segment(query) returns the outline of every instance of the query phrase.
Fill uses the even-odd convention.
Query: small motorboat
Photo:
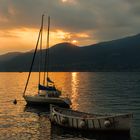
[[[52,124],[58,125],[62,127],[78,129],[78,130],[82,130],[105,131],[128,131],[129,133],[131,125],[131,120],[133,116],[131,113],[121,114],[114,114],[116,115],[110,114],[92,114],[83,112],[75,111],[71,109],[67,109],[61,108],[57,106],[51,105],[50,108],[50,120]]]

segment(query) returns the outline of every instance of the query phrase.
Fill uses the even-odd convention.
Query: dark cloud
[[[44,12],[50,15],[52,20],[51,21],[51,25],[53,30],[58,29],[56,28],[62,29],[73,34],[80,32],[87,32],[97,40],[101,41],[114,39],[120,37],[138,33],[140,32],[140,0],[106,0],[102,1],[98,0],[67,0],[67,2],[63,2],[60,0],[4,0],[0,0],[0,28],[17,28],[24,27],[31,28],[29,27],[38,28],[40,23],[41,14]]]

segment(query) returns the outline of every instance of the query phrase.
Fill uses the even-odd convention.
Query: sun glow
[[[0,41],[1,43],[0,50],[2,50],[1,54],[2,53],[4,52],[4,53],[8,51],[8,52],[11,51],[25,51],[33,49],[33,45],[34,45],[37,39],[37,37],[38,31],[35,29],[21,28],[23,29],[18,30],[20,29],[16,29],[8,30],[0,31]]]
[[[61,42],[66,42],[64,41],[69,42],[70,42],[71,36],[72,35],[68,32],[67,32],[60,30],[56,30],[52,32],[51,33],[51,38],[53,41],[53,38],[57,40],[58,41],[59,40]]]
[[[77,45],[78,41],[76,40],[72,40],[72,44],[73,44]]]
[[[69,0],[62,0],[62,2],[67,2]]]
[[[0,43],[1,41],[0,49],[0,53],[2,54],[8,52],[15,51],[19,51],[23,52],[33,50],[35,47],[37,40],[39,32],[39,29],[33,28],[18,28],[20,29],[2,30],[0,32]],[[79,33],[69,32],[62,29],[57,29],[50,31],[50,43],[49,45],[50,47],[56,44],[64,42],[68,42],[77,45],[77,46],[84,42],[85,43],[87,39],[88,41],[89,35],[86,33],[82,33],[84,32]],[[46,40],[47,32],[48,31],[44,30],[43,35],[43,48],[45,48],[46,44]]]
[[[77,35],[76,33],[77,37],[84,38],[88,38],[90,36],[88,34],[84,33],[78,33]]]
[[[0,43],[1,41],[0,50],[1,54],[8,52],[15,51],[28,51],[34,49],[35,46],[37,41],[38,35],[39,30],[38,29],[30,28],[22,28],[20,29],[16,29],[0,31]],[[60,32],[50,32],[50,46],[59,43],[66,39],[67,33],[62,32],[58,31]],[[45,47],[46,43],[46,31],[44,31],[43,36],[43,47]]]
[[[73,5],[77,4],[76,0],[61,0],[62,3],[66,3],[72,5]]]

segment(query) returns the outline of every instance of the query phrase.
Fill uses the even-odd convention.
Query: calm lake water
[[[139,140],[140,138],[140,72],[90,72],[92,73],[84,72],[71,72],[64,73],[59,72],[57,73],[50,73],[50,77],[55,81],[56,85],[62,89],[64,95],[69,95],[72,102],[72,108],[76,110],[88,112],[93,113],[95,112],[100,113],[113,113],[132,112],[134,115],[132,122],[131,136],[127,138],[122,136],[121,138],[117,138],[117,136],[112,136],[96,135],[88,137],[90,135],[84,135],[76,132],[64,131],[52,126],[51,125],[48,118],[49,113],[46,109],[40,110],[35,109],[31,108],[27,108],[25,101],[23,101],[22,95],[25,85],[28,73],[0,73],[0,140],[76,140],[87,140],[91,139],[98,140],[112,140],[116,139]],[[34,94],[37,92],[38,74],[36,73],[32,73],[29,85],[27,90],[27,94]],[[15,105],[12,102],[15,98],[20,101]]]

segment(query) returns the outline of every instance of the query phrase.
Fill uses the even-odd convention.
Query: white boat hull
[[[91,114],[75,111],[68,109],[67,110],[58,108],[58,106],[55,110],[55,107],[51,107],[50,118],[51,122],[60,126],[77,129],[82,130],[89,130],[106,131],[129,131],[131,126],[131,122],[132,114],[128,114],[112,115],[103,115]]]
[[[71,103],[69,99],[68,98],[54,97],[49,97],[34,95],[36,96],[26,96],[28,95],[24,96],[24,98],[27,103],[27,105],[40,106],[48,106],[48,108],[50,104],[52,104],[63,107],[70,107]]]

